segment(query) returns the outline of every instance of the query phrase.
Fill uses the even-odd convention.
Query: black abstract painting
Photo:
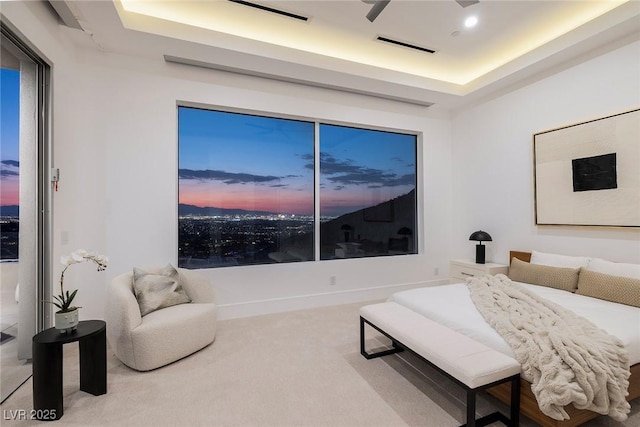
[[[617,188],[616,157],[616,152],[592,157],[572,159],[573,184],[573,191],[577,192],[598,190],[613,189]]]

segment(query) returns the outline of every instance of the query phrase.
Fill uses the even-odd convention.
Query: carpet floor
[[[95,397],[79,390],[78,348],[76,344],[64,346],[64,415],[55,426],[233,426],[244,427],[283,426],[375,426],[388,427],[401,426],[454,427],[465,422],[464,391],[416,358],[404,353],[366,361],[359,353],[359,303],[218,322],[218,330],[214,343],[190,356],[157,370],[142,373],[126,368],[110,351],[108,355],[108,394]],[[28,426],[42,423],[29,419],[32,408],[32,383],[30,379],[1,405],[3,426]],[[626,422],[618,423],[607,417],[600,417],[586,424],[590,427],[611,426],[640,426],[640,398],[632,402],[632,414]],[[506,407],[491,397],[482,395],[479,399],[477,413],[481,416]],[[520,425],[527,427],[536,425],[525,418]],[[367,345],[376,346],[376,339],[372,338]],[[17,419],[22,412],[26,419]]]

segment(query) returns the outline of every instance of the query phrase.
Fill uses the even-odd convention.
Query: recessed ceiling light
[[[476,16],[470,16],[465,20],[464,24],[466,28],[471,28],[477,25],[478,20]]]

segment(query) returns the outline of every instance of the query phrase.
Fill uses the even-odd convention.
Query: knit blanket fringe
[[[505,340],[512,348],[518,361],[522,366],[522,376],[532,384],[532,390],[543,413],[556,420],[570,419],[564,407],[572,403],[579,409],[585,409],[608,416],[618,421],[626,420],[631,406],[626,400],[630,376],[628,352],[620,340],[600,329],[586,319],[525,289],[503,275],[467,279],[467,284],[476,307],[485,319]]]

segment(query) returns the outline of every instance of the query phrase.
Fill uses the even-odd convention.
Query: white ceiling
[[[463,9],[456,1],[392,0],[373,23],[365,18],[372,6],[359,0],[326,1],[308,0],[250,0],[254,3],[308,17],[306,22],[222,0],[178,1],[174,0],[65,1],[84,32],[84,38],[77,36],[78,43],[89,42],[104,50],[145,56],[164,55],[175,61],[272,78],[357,92],[421,104],[436,103],[449,109],[480,98],[559,67],[604,47],[640,39],[640,0],[508,1],[484,0]],[[431,54],[377,41],[378,35],[436,50]],[[463,20],[472,14],[480,20],[474,28],[464,28]]]

